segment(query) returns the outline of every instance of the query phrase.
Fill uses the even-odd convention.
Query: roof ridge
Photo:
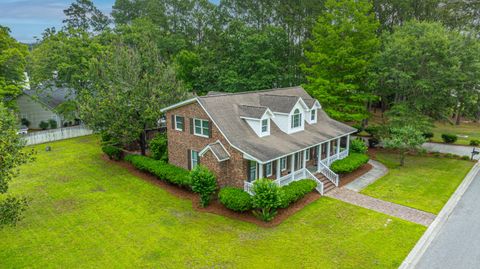
[[[266,106],[261,106],[263,105],[256,106],[258,105],[252,105],[238,104],[238,106],[245,106],[259,108],[269,108]]]
[[[291,87],[275,88],[261,90],[251,91],[247,91],[231,93],[227,92],[219,94],[211,95],[197,96],[200,98],[206,98],[223,96],[230,95],[236,95],[249,94],[266,92],[282,90],[285,90],[297,88],[301,88],[304,89],[300,86],[289,86]],[[286,96],[288,95],[283,95]]]

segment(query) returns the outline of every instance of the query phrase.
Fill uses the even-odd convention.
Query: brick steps
[[[314,175],[323,183],[324,190],[324,194],[325,194],[330,191],[336,188],[336,187],[330,180],[326,178],[323,174],[318,173]]]

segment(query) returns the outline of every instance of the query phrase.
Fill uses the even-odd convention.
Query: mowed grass
[[[418,209],[436,214],[440,211],[474,164],[473,162],[453,159],[432,157],[407,156],[404,167],[399,167],[398,154],[384,153],[377,153],[377,159],[389,168],[389,173],[361,191],[364,194],[384,200]]]
[[[266,228],[212,214],[194,211],[191,201],[174,197],[159,187],[139,179],[120,166],[102,160],[97,138],[92,136],[51,143],[52,152],[45,152],[45,145],[36,146],[38,153],[36,162],[23,166],[20,178],[15,179],[11,186],[11,194],[28,196],[30,205],[23,221],[16,227],[7,227],[0,231],[0,268],[335,268],[397,268],[424,231],[425,227],[324,197],[311,204],[275,228]]]
[[[475,123],[462,123],[458,126],[447,123],[435,123],[435,127],[433,129],[434,136],[432,139],[433,142],[443,142],[441,136],[443,134],[454,134],[458,136],[458,139],[455,144],[469,145],[470,141],[474,139],[480,140],[480,123]]]

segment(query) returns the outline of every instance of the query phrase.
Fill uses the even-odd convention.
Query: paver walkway
[[[434,214],[422,211],[408,207],[377,199],[369,196],[364,195],[348,189],[344,188],[337,188],[325,194],[325,195],[345,202],[369,209],[396,217],[426,226],[428,226],[432,223],[436,216]]]
[[[372,169],[368,172],[356,179],[343,187],[356,192],[357,192],[361,191],[363,189],[374,182],[378,179],[383,176],[388,172],[388,168],[381,163],[377,161],[373,160],[369,160],[369,164],[373,165],[372,166]]]

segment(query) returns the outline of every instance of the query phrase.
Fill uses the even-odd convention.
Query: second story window
[[[175,129],[179,131],[184,131],[184,117],[183,117],[176,115],[175,118]]]
[[[210,136],[209,121],[207,120],[198,119],[194,119],[194,134],[199,136],[208,137]]]
[[[268,132],[268,119],[264,119],[262,120],[262,124],[261,128],[263,129],[261,129],[262,133],[264,133]]]
[[[316,110],[314,109],[312,109],[310,113],[311,115],[310,114],[311,118],[310,119],[312,122],[315,121],[316,117]]]
[[[302,115],[299,109],[295,109],[295,110],[291,118],[291,128],[296,128],[301,126],[302,116]]]

